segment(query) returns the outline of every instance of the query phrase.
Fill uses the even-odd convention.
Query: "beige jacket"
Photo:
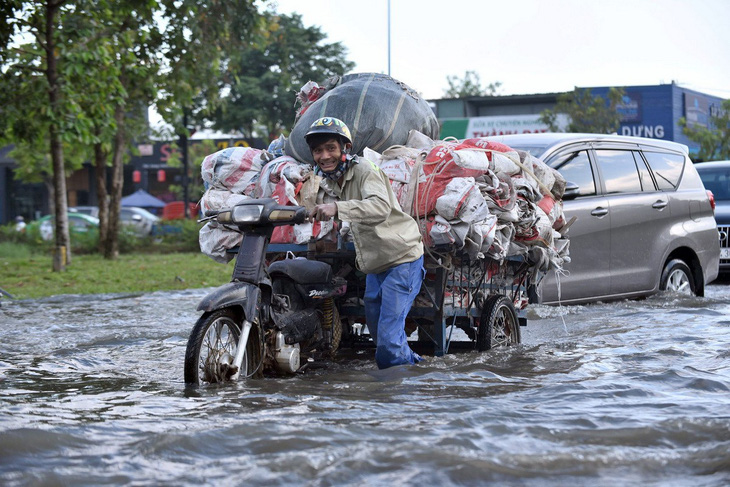
[[[422,256],[424,251],[420,232],[416,221],[402,210],[391,188],[389,180],[376,164],[360,156],[358,164],[353,164],[344,175],[342,186],[325,178],[321,184],[337,196],[338,220],[350,222],[356,253],[356,264],[363,273],[380,273],[396,265],[413,261]]]

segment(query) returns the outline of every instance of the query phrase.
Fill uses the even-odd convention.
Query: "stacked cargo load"
[[[447,246],[466,253],[473,259],[488,258],[501,262],[508,257],[530,254],[530,258],[540,262],[541,270],[560,269],[568,256],[568,242],[564,234],[567,227],[563,213],[561,199],[565,189],[565,181],[559,173],[528,153],[485,139],[475,139],[438,141],[428,140],[421,134],[413,133],[405,146],[390,148],[382,153],[366,150],[364,156],[379,165],[391,181],[391,185],[403,209],[411,214],[419,223],[426,247],[431,249]]]
[[[301,107],[289,139],[277,139],[271,152],[249,148],[224,149],[205,158],[201,171],[207,189],[201,201],[202,212],[229,207],[246,198],[274,197],[280,204],[303,205],[311,209],[314,205],[337,200],[320,186],[321,179],[312,172],[312,158],[303,136],[313,121],[325,115],[341,119],[350,127],[354,141],[353,152],[377,164],[390,179],[391,186],[402,208],[418,222],[428,254],[438,261],[446,254],[458,253],[474,260],[487,259],[501,265],[506,259],[522,256],[537,271],[560,270],[569,257],[562,203],[565,181],[559,173],[528,153],[482,138],[460,140],[438,140],[438,123],[428,104],[406,85],[384,75],[360,74],[330,80],[322,86],[309,82],[300,93]],[[200,232],[201,250],[219,262],[228,262],[232,256],[226,251],[240,243],[240,234],[210,221]],[[305,243],[313,239],[337,239],[336,222],[316,222],[277,228],[271,243]]]

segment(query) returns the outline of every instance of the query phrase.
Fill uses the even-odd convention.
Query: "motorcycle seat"
[[[277,274],[282,274],[290,278],[297,283],[304,285],[321,283],[326,284],[332,280],[332,269],[329,264],[322,262],[310,260],[303,258],[298,258],[294,259],[287,259],[275,262],[270,265],[268,269],[269,275],[273,277]]]

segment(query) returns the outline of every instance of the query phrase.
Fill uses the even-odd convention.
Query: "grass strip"
[[[211,287],[220,285],[230,280],[233,263],[221,264],[200,253],[145,254],[122,254],[115,260],[106,260],[98,254],[75,255],[65,272],[53,272],[51,256],[25,255],[0,256],[0,287],[17,299],[39,298],[62,294],[82,294],[144,292]]]

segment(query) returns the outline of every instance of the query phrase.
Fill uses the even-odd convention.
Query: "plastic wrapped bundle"
[[[275,198],[279,204],[285,205],[289,204],[296,205],[297,201],[296,196],[298,192],[297,185],[301,185],[302,181],[312,172],[311,166],[303,164],[288,156],[283,156],[273,160],[265,165],[261,170],[260,175],[257,179],[253,193],[254,197],[259,198]]]
[[[264,164],[270,160],[271,156],[263,150],[247,147],[234,147],[224,149],[205,157],[201,165],[201,176],[207,188],[212,188],[216,190],[227,190],[233,193],[251,195],[256,182],[260,174]]]
[[[319,118],[327,116],[340,119],[349,127],[354,141],[353,152],[361,155],[366,146],[378,152],[395,145],[406,145],[410,130],[417,130],[433,139],[438,138],[439,124],[430,106],[417,92],[403,83],[383,74],[361,73],[332,78],[322,86],[311,85],[308,92],[300,96],[300,100],[306,100],[301,109],[296,122],[287,141],[285,153],[300,161],[313,163],[309,149],[304,138],[312,123]]]

